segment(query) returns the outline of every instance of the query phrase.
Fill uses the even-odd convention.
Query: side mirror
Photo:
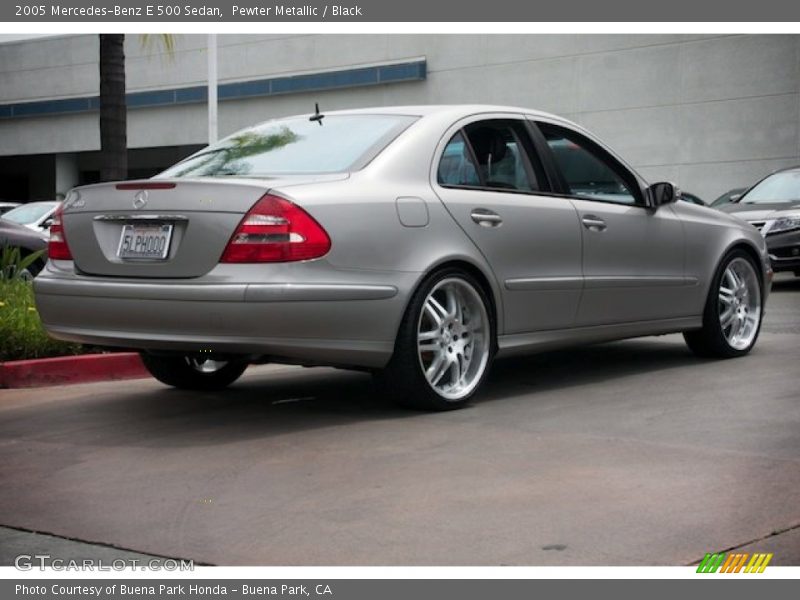
[[[647,194],[649,198],[650,206],[655,207],[675,202],[680,198],[680,191],[673,183],[667,182],[659,182],[651,185],[647,188]]]
[[[54,221],[54,218],[51,217],[44,221],[41,225],[42,229],[49,229]]]

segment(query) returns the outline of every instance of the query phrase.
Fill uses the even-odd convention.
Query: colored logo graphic
[[[728,554],[724,553],[707,553],[699,565],[696,571],[698,573],[763,573],[773,556],[773,553],[755,553],[751,555],[747,553],[732,553]]]

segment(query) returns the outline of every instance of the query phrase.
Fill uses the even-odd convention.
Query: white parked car
[[[25,226],[40,233],[47,233],[52,222],[54,213],[60,204],[58,201],[39,201],[22,204],[1,215],[3,219]]]

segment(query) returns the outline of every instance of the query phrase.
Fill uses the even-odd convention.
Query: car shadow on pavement
[[[223,392],[182,391],[143,381],[127,386],[121,382],[117,390],[104,389],[75,401],[49,404],[46,416],[34,407],[18,409],[6,425],[25,427],[24,420],[35,419],[47,421],[41,424],[49,440],[62,436],[75,440],[69,423],[79,424],[88,443],[101,446],[177,447],[210,446],[322,428],[337,428],[355,423],[382,420],[454,418],[453,413],[439,415],[402,409],[390,403],[368,374],[324,368],[300,369],[289,368],[252,372]],[[502,410],[502,400],[533,393],[576,388],[625,376],[645,374],[702,362],[687,351],[680,338],[669,340],[650,338],[605,344],[496,361],[485,390],[467,411],[498,406]],[[536,402],[536,395],[524,401]]]
[[[494,363],[483,400],[500,400],[516,393],[526,394],[580,387],[615,380],[622,377],[649,373],[712,361],[701,359],[692,354],[684,344],[682,338],[672,337],[669,342],[655,338],[647,338],[600,344],[498,360]]]

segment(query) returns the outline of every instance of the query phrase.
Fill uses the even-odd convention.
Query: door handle
[[[595,231],[603,231],[607,229],[607,224],[603,219],[598,217],[594,215],[584,215],[581,220],[584,227],[590,230]]]
[[[476,208],[471,212],[470,216],[473,221],[479,225],[486,227],[497,227],[502,224],[502,218],[496,213],[486,209]]]

